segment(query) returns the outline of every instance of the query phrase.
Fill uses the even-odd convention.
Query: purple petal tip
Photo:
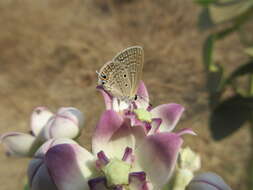
[[[132,148],[128,147],[125,149],[125,152],[122,159],[124,161],[129,160],[129,159],[132,155]]]
[[[98,185],[99,187],[101,183],[103,185],[105,186],[106,184],[106,178],[104,177],[97,177],[99,178],[94,178],[89,180],[88,183],[89,186],[91,190],[96,190]]]
[[[177,132],[177,135],[181,136],[185,134],[188,134],[196,136],[198,135],[190,128],[183,128],[185,129],[181,129],[181,130]]]
[[[129,183],[131,183],[131,180],[135,179],[134,178],[139,180],[141,182],[145,182],[146,178],[146,173],[144,172],[133,172],[129,174]]]
[[[109,163],[109,159],[108,159],[103,151],[99,151],[101,152],[97,153],[97,156],[101,164],[105,165]]]

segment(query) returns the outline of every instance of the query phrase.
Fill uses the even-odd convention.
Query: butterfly
[[[120,100],[127,102],[131,102],[137,99],[137,94],[138,85],[141,79],[143,67],[144,59],[144,52],[142,47],[138,46],[132,46],[118,53],[112,60],[108,62],[97,72],[98,76],[98,85],[100,85],[109,93]]]

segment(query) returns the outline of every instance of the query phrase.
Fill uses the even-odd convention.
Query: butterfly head
[[[98,85],[103,85],[107,82],[108,78],[107,75],[102,72],[101,73],[97,71],[96,72],[98,76]]]

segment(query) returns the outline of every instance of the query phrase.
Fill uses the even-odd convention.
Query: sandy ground
[[[200,9],[189,0],[172,1],[154,0],[139,1],[135,0],[109,1],[97,0],[93,1],[83,0],[59,0],[51,1],[47,0],[39,1],[5,0],[0,2],[0,124],[0,134],[11,131],[25,132],[29,130],[29,122],[30,114],[34,107],[43,105],[55,110],[62,106],[75,106],[85,113],[86,119],[86,127],[80,139],[82,145],[90,148],[91,133],[104,107],[102,98],[95,88],[97,79],[95,73],[105,62],[109,60],[119,51],[129,46],[138,44],[144,47],[145,53],[145,61],[143,79],[148,87],[153,105],[172,102],[180,103],[186,107],[186,111],[177,128],[190,127],[198,133],[198,137],[185,136],[185,146],[190,146],[202,156],[202,171],[213,171],[223,176],[233,189],[245,189],[248,178],[246,172],[248,166],[250,149],[250,138],[248,126],[243,127],[236,133],[222,141],[216,142],[211,138],[208,126],[208,118],[209,114],[204,72],[201,63],[201,48],[206,34],[200,33],[196,28],[197,17]],[[0,182],[2,190],[21,190],[24,183],[28,159],[5,158],[3,147],[0,146]],[[245,57],[239,53],[241,49],[238,37],[234,34],[218,46],[216,61],[228,65],[230,70],[236,67]]]

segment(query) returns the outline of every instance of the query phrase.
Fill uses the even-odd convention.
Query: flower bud
[[[187,187],[187,190],[231,190],[231,189],[224,181],[221,177],[214,173],[208,172],[207,173],[203,173],[198,175],[193,178]]]

